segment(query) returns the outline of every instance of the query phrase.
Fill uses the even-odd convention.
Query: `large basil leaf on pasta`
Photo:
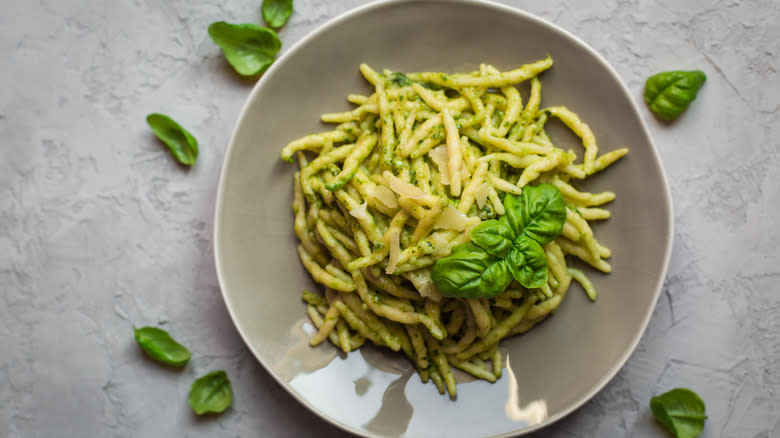
[[[213,40],[223,51],[227,60],[239,74],[249,76],[262,73],[273,63],[277,54],[281,48],[281,42],[277,34],[271,29],[252,24],[233,24],[221,21],[210,24],[208,31],[209,35]]]
[[[503,259],[491,255],[476,245],[470,242],[455,247],[450,255],[437,261],[432,270],[432,281],[441,294],[450,297],[476,298],[485,297],[494,297],[501,293],[507,286],[511,282],[512,278]]]
[[[689,105],[696,97],[699,90],[706,80],[706,75],[701,71],[696,70],[692,71],[669,71],[656,74],[648,78],[645,85],[644,98],[651,111],[663,119],[670,120],[677,118]]]
[[[497,220],[489,220],[481,223],[471,230],[470,235],[471,241],[491,255],[502,258],[511,250],[515,235],[509,226],[504,223]]]
[[[548,243],[561,233],[566,217],[566,206],[563,197],[558,188],[551,184],[544,183],[536,186],[527,186],[523,187],[521,195],[507,195],[504,201],[507,219],[512,229],[518,236],[522,234],[529,237],[542,245]]]
[[[514,279],[523,286],[527,288],[538,288],[543,286],[548,280],[548,261],[545,253],[541,245],[527,236],[522,236],[516,240],[512,249],[507,256],[506,263],[508,269]]]

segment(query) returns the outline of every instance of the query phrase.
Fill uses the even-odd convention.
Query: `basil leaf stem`
[[[211,24],[208,29],[209,36],[223,51],[227,60],[240,75],[250,76],[262,73],[273,63],[277,54],[281,48],[281,42],[277,34],[271,29],[253,24],[233,24],[222,21]]]
[[[189,350],[174,340],[165,330],[155,327],[134,328],[134,335],[139,345],[149,357],[161,363],[171,366],[180,367],[185,365],[190,360],[190,354]]]
[[[448,256],[440,259],[434,264],[431,275],[434,284],[440,293],[449,297],[465,297],[469,298],[494,297],[500,294],[513,279],[526,288],[540,288],[548,281],[548,261],[542,245],[548,243],[561,233],[566,217],[566,206],[562,194],[554,185],[545,183],[537,186],[525,186],[519,196],[508,194],[504,199],[505,214],[497,220],[484,221],[470,231],[471,242],[456,246]]]
[[[182,164],[190,166],[193,165],[198,155],[198,142],[189,132],[172,119],[164,114],[154,113],[148,115],[146,119],[148,124],[157,137],[166,145],[174,157]]]
[[[644,98],[651,111],[663,119],[672,120],[678,117],[696,97],[699,90],[706,80],[706,75],[701,71],[695,70],[693,71],[669,71],[656,74],[648,78],[645,85]]]
[[[220,370],[211,372],[197,379],[192,383],[188,399],[189,404],[197,415],[201,415],[207,413],[220,413],[229,407],[232,401],[232,388],[231,383],[225,371]]]
[[[650,403],[651,410],[656,420],[660,423],[676,438],[693,438],[699,436],[703,429],[706,418],[705,411],[705,403],[695,392],[686,388],[677,388],[662,394],[651,398]]]
[[[293,10],[293,0],[264,0],[261,9],[264,21],[270,26],[274,28],[281,28],[289,19]]]

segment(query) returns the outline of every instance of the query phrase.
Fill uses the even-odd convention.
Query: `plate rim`
[[[491,437],[500,438],[524,435],[546,428],[568,416],[589,401],[609,383],[625,365],[634,352],[646,330],[657,303],[668,271],[674,240],[674,211],[669,181],[658,150],[630,90],[615,69],[588,43],[562,27],[537,15],[515,7],[488,0],[423,0],[429,2],[469,5],[493,9],[505,14],[512,14],[538,23],[571,40],[584,49],[611,74],[630,103],[630,107],[638,117],[641,133],[647,140],[661,176],[664,202],[668,208],[666,244],[660,274],[654,288],[653,305],[649,307],[642,320],[638,331],[627,348],[613,366],[592,388],[566,408],[535,425],[498,434]],[[220,170],[215,207],[213,235],[214,260],[220,292],[231,320],[244,343],[261,365],[286,392],[302,405],[321,419],[343,430],[362,437],[380,437],[380,435],[357,429],[328,416],[315,407],[306,399],[291,389],[285,381],[261,359],[238,321],[226,289],[221,261],[219,230],[221,229],[226,171],[236,147],[236,134],[248,115],[248,111],[260,89],[264,87],[267,78],[300,49],[329,29],[339,25],[357,15],[381,8],[391,8],[402,4],[418,2],[420,0],[376,0],[348,10],[324,22],[296,42],[277,59],[254,85],[244,102],[232,130]]]

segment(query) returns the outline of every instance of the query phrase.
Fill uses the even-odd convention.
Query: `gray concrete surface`
[[[238,79],[205,32],[209,22],[220,20],[258,22],[260,0],[221,2],[202,0],[3,0],[0,4],[0,340],[0,437],[160,437],[341,436],[340,432],[304,409],[275,383],[243,345],[222,303],[214,269],[211,240],[216,186],[228,136],[253,82]],[[617,377],[582,409],[535,437],[663,437],[663,433],[652,421],[647,399],[676,385],[694,388],[705,399],[709,416],[703,437],[780,437],[780,233],[780,169],[778,108],[780,104],[780,8],[776,0],[698,2],[694,0],[637,1],[506,0],[561,25],[587,41],[615,67],[640,103],[644,78],[658,70],[700,68],[709,78],[693,107],[674,124],[660,123],[641,106],[665,165],[674,197],[676,236],[670,269],[659,303],[639,347]],[[161,324],[193,349],[193,360],[184,371],[165,370],[145,359],[132,339],[131,325]],[[196,419],[185,402],[190,382],[197,376],[217,367],[227,370],[234,383],[234,407],[226,414],[211,419]],[[147,112],[167,112],[193,131],[201,143],[201,155],[191,171],[177,166],[144,125]],[[356,0],[296,0],[293,18],[280,34],[286,48],[326,20],[361,3]]]

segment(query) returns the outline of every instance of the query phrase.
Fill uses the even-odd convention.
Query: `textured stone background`
[[[135,437],[338,436],[342,433],[299,406],[270,377],[244,347],[222,303],[213,264],[211,235],[216,186],[227,139],[252,82],[237,78],[206,34],[207,24],[218,20],[259,22],[259,0],[216,2],[212,0],[1,0],[0,5],[0,311],[0,437]],[[676,237],[668,278],[647,332],[626,366],[600,394],[572,415],[536,437],[662,437],[646,406],[650,396],[676,386],[694,387],[709,404],[705,437],[780,437],[780,236],[776,230],[780,214],[780,157],[778,153],[780,90],[780,11],[777,0],[699,2],[694,0],[637,1],[505,0],[559,24],[586,40],[615,67],[640,102],[644,78],[658,70],[700,67],[709,78],[693,107],[671,126],[658,122],[641,106],[670,178],[675,207]],[[131,325],[162,324],[195,350],[192,363],[182,372],[166,370],[145,360],[131,337]],[[189,384],[195,376],[216,368],[225,368],[234,382],[235,402],[229,413],[209,420],[196,419],[185,402]],[[179,168],[148,131],[143,117],[154,111],[166,112],[194,131],[202,145],[200,158],[192,171]],[[357,5],[360,1],[295,0],[295,14],[280,35],[286,48],[326,20]]]

